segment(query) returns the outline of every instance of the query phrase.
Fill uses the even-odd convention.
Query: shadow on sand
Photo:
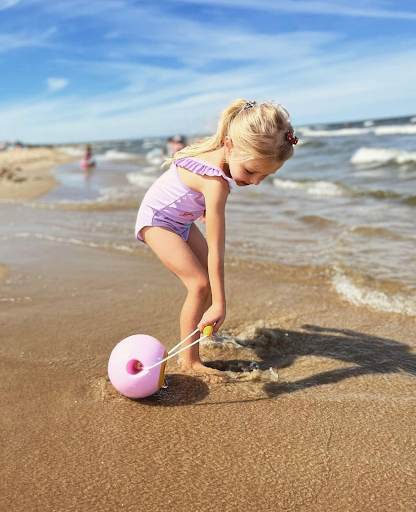
[[[266,370],[270,367],[281,368],[293,365],[298,357],[305,356],[313,356],[334,359],[357,365],[351,368],[336,369],[322,372],[294,382],[286,383],[275,382],[265,383],[264,390],[270,398],[276,396],[326,384],[336,383],[349,378],[370,374],[391,374],[403,371],[416,376],[416,355],[412,354],[409,346],[391,339],[378,337],[350,330],[326,328],[312,325],[303,325],[302,329],[309,332],[290,331],[279,329],[257,328],[251,340],[245,340],[241,344],[254,351],[260,360],[259,365],[260,370]],[[217,360],[205,364],[223,371],[240,371],[241,366],[246,366],[251,362],[242,360],[222,361]]]
[[[199,379],[191,376],[179,374],[166,374],[165,379],[166,387],[161,389],[149,397],[135,400],[139,403],[145,405],[154,406],[173,407],[186,405],[190,405],[203,400],[209,395],[209,388],[207,384]]]
[[[371,374],[391,374],[401,372],[416,375],[416,355],[411,353],[409,345],[390,339],[378,337],[350,330],[326,328],[312,325],[303,325],[304,332],[279,329],[257,328],[252,338],[244,341],[235,340],[237,344],[254,351],[259,360],[258,368],[263,371],[271,367],[275,369],[289,367],[295,364],[297,358],[304,356],[313,356],[337,360],[356,365],[354,367],[329,370],[292,382],[265,382],[263,388],[269,398],[288,393],[327,384],[337,383],[348,378]],[[196,404],[209,396],[210,388],[206,383],[197,378],[180,374],[166,374],[167,388],[160,390],[152,396],[136,401],[144,405],[168,407]],[[237,359],[233,360],[220,360],[205,362],[207,366],[223,371],[241,372],[243,368],[247,369],[252,361]],[[248,399],[248,401],[264,400],[264,398]]]

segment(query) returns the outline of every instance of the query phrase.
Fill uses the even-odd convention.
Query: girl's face
[[[238,186],[257,185],[268,176],[274,173],[283,166],[283,162],[272,162],[267,160],[255,159],[242,162],[233,160],[232,156],[230,156],[228,164],[229,163],[230,174]]]
[[[268,176],[275,173],[279,169],[281,168],[284,162],[273,162],[268,160],[258,159],[243,161],[238,161],[236,151],[226,142],[226,158],[228,163],[231,176],[235,181],[238,186],[258,185],[262,181]]]

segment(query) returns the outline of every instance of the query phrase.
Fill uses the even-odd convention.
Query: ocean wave
[[[167,158],[163,150],[159,147],[156,147],[150,151],[146,154],[146,159],[151,165],[159,167],[163,165]]]
[[[96,200],[97,203],[112,204],[126,204],[126,201],[129,205],[132,200],[137,207],[137,200],[138,202],[139,196],[137,191],[134,187],[128,186],[120,186],[116,187],[109,187],[100,189],[100,196]]]
[[[338,271],[332,279],[332,284],[339,295],[351,304],[358,306],[366,306],[378,311],[390,312],[404,314],[410,316],[416,316],[416,297],[412,296],[408,297],[399,293],[390,295],[383,291],[372,289],[366,286],[361,286],[353,282],[353,280]]]
[[[330,219],[317,215],[306,215],[299,217],[299,219],[306,223],[316,226],[328,227],[331,226],[336,225],[339,223],[335,220]]]
[[[410,152],[402,150],[370,147],[360,147],[355,153],[350,160],[351,163],[355,165],[386,165],[390,163],[395,163],[399,165],[402,165],[410,163],[416,163],[416,152]]]
[[[326,144],[324,140],[314,139],[303,138],[299,138],[299,140],[297,146],[311,146],[316,148],[324,146]]]
[[[57,243],[74,245],[87,247],[97,249],[111,250],[124,253],[132,253],[136,252],[134,248],[124,245],[120,245],[113,243],[100,243],[100,244],[88,241],[84,241],[79,239],[59,237],[46,234],[38,233],[33,233],[23,232],[21,233],[16,233],[14,236],[17,238],[31,238],[45,240]],[[140,248],[139,244],[137,248]]]
[[[410,206],[416,206],[416,196],[410,196],[404,199],[404,203]]]
[[[369,134],[373,132],[373,129],[369,128],[345,128],[329,130],[315,130],[308,128],[302,128],[298,130],[304,135],[302,136],[311,137],[337,137],[358,135]]]
[[[116,150],[108,150],[102,155],[97,155],[94,157],[98,160],[129,160],[134,159],[138,157],[138,155],[134,153],[121,152]]]
[[[386,239],[395,240],[404,240],[407,238],[386,228],[361,225],[363,226],[354,226],[350,228],[350,231],[359,235],[362,235],[366,237],[373,236],[379,236]]]
[[[324,130],[314,129],[303,127],[297,129],[304,137],[334,137],[357,136],[372,134],[377,136],[394,135],[416,135],[416,124],[404,124],[402,125],[369,126],[363,127],[348,127],[336,129]]]
[[[374,131],[375,135],[416,135],[416,126],[412,124],[406,124],[404,125],[398,125],[382,126],[374,127]]]
[[[78,202],[74,201],[63,200],[63,201],[56,203],[28,202],[19,202],[22,206],[35,209],[46,210],[69,210],[92,211],[110,211],[122,209],[131,209],[133,205],[111,204],[99,203],[91,201]]]
[[[287,189],[285,190],[301,189],[305,190],[309,195],[322,196],[335,197],[348,195],[348,189],[344,186],[336,183],[325,181],[303,181],[287,180],[276,178],[273,181],[273,185],[278,188]]]
[[[98,198],[91,200],[68,200],[64,199],[56,202],[28,201],[16,201],[23,206],[36,209],[67,210],[76,210],[91,211],[93,210],[102,211],[122,209],[137,209],[143,196],[136,187],[126,186],[119,187],[111,187],[100,189]]]
[[[328,197],[339,197],[344,196],[357,197],[361,196],[368,197],[372,197],[378,199],[401,199],[407,204],[413,204],[408,201],[413,199],[412,197],[404,196],[393,191],[387,190],[365,190],[356,188],[352,188],[340,183],[325,181],[304,181],[286,180],[277,178],[273,180],[273,185],[278,188],[289,190],[294,190],[296,189],[305,191],[308,194],[313,196]]]
[[[61,146],[57,147],[58,150],[72,156],[80,156],[84,155],[85,151],[82,149],[78,147],[59,147]]]
[[[135,186],[148,189],[146,188],[150,187],[157,179],[161,175],[149,172],[129,172],[126,176],[129,183]]]

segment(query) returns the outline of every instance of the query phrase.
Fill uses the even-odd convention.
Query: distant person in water
[[[86,180],[88,180],[90,176],[93,167],[95,167],[95,161],[93,158],[91,147],[88,143],[85,147],[85,151],[83,159],[80,162],[81,167],[86,171],[86,177],[85,175]]]
[[[168,141],[168,153],[169,157],[173,156],[175,153],[183,149],[186,145],[186,139],[185,137],[181,135],[171,137]]]
[[[81,166],[84,168],[89,168],[95,166],[95,162],[93,158],[91,147],[88,143],[85,147],[85,152],[83,160],[81,162]]]
[[[89,161],[92,157],[92,152],[91,147],[88,143],[85,148],[85,153],[84,160]]]

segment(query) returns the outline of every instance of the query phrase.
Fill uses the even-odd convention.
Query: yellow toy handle
[[[213,332],[213,326],[211,325],[207,325],[203,330],[203,335],[207,336],[208,337],[212,336]]]
[[[211,336],[213,332],[213,326],[209,325],[203,329],[203,335],[199,339],[194,341],[187,346],[182,348],[173,354],[172,352],[176,349],[185,341],[200,330],[198,328],[186,338],[168,352],[169,355],[160,361],[148,367],[141,367],[136,369],[145,370],[149,370],[163,363],[169,359],[177,355],[181,352],[185,350],[198,343],[204,339]]]

